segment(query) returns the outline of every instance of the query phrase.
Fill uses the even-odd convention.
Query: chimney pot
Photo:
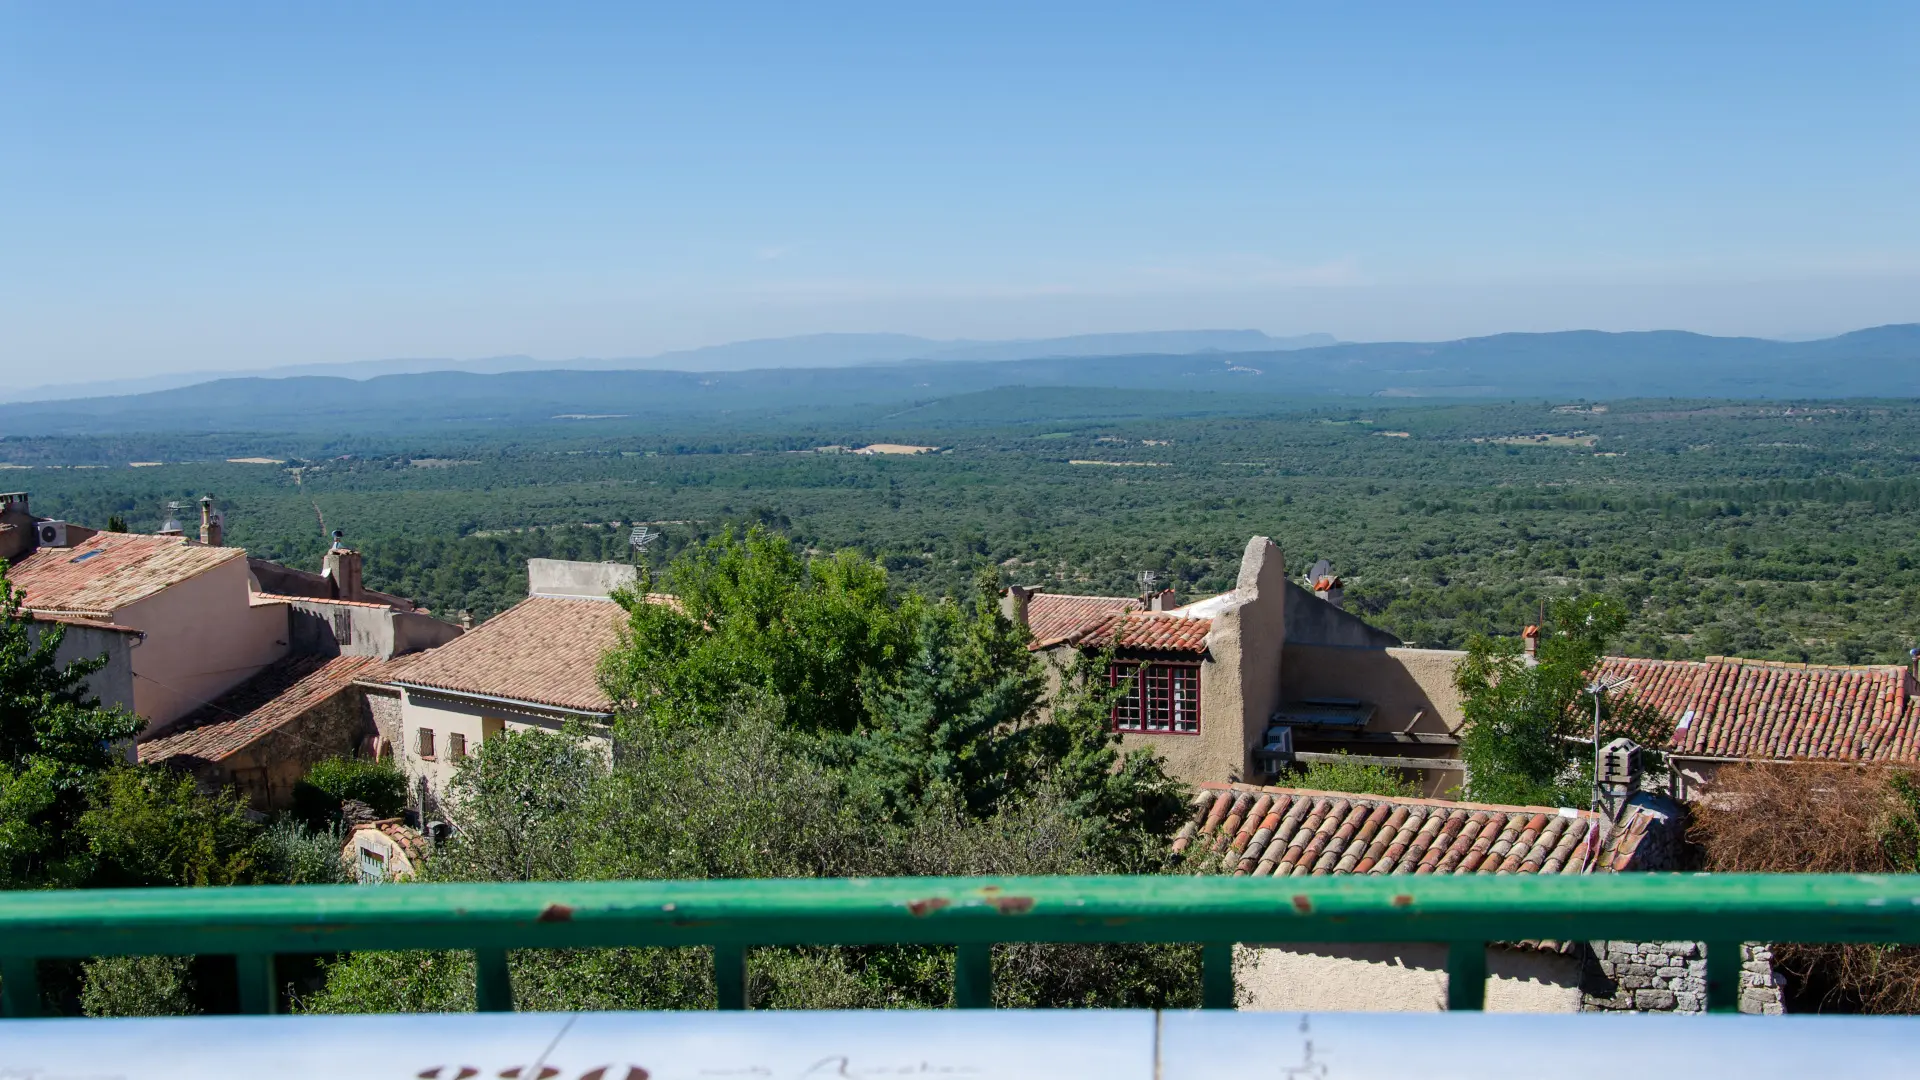
[[[360,553],[337,542],[328,552],[323,563],[323,575],[331,579],[336,599],[352,601],[362,600],[364,593],[362,578],[362,558]]]
[[[214,509],[214,498],[210,495],[205,495],[200,501],[201,514],[200,535],[201,544],[214,547],[224,546],[224,528],[223,515]]]

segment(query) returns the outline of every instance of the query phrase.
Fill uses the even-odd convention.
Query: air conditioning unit
[[[48,547],[68,547],[68,525],[65,521],[51,520],[43,520],[35,524],[38,545]]]

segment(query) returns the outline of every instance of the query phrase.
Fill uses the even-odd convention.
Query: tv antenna
[[[1634,677],[1618,675],[1601,675],[1584,691],[1592,696],[1594,701],[1594,713],[1592,743],[1593,761],[1593,776],[1592,809],[1598,811],[1601,806],[1601,785],[1600,781],[1602,748],[1599,739],[1601,732],[1601,711],[1602,699],[1605,695],[1619,691],[1634,683]]]
[[[1150,570],[1143,570],[1138,575],[1138,579],[1143,595],[1153,593],[1158,580],[1157,572]]]
[[[660,534],[654,531],[646,525],[634,525],[630,533],[628,541],[630,546],[634,551],[637,557],[644,557],[647,548],[659,538]]]

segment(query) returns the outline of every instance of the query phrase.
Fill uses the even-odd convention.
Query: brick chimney
[[[1540,629],[1538,625],[1529,625],[1524,628],[1522,635],[1523,640],[1525,661],[1528,666],[1532,666],[1538,663],[1537,657]]]
[[[333,534],[333,543],[323,560],[323,575],[332,580],[335,599],[352,601],[362,599],[364,592],[362,581],[362,557],[360,553],[345,546],[342,531],[336,529]]]
[[[1179,606],[1176,601],[1175,588],[1169,588],[1150,594],[1145,598],[1148,611],[1169,611]]]
[[[224,546],[224,515],[214,509],[214,498],[210,495],[204,495],[200,501],[201,516],[200,529],[200,540],[202,544],[214,547]]]

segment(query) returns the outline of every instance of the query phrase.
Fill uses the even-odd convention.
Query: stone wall
[[[1706,1008],[1706,963],[1704,946],[1697,942],[1654,942],[1594,941],[1583,984],[1582,1011],[1703,1013]],[[1770,948],[1764,944],[1743,945],[1740,1003],[1741,1013],[1780,1015],[1783,1011],[1783,980],[1773,968]]]

